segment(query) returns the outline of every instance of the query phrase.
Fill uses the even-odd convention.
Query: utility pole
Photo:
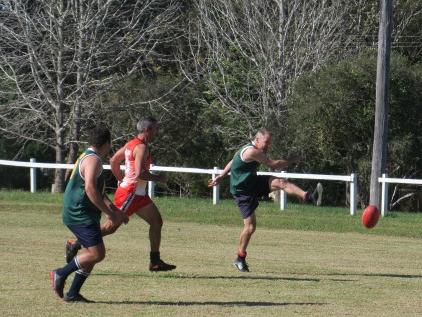
[[[391,42],[393,5],[393,0],[381,0],[380,19],[378,41],[377,74],[376,85],[376,99],[375,118],[372,163],[370,189],[370,200],[369,204],[379,208],[380,204],[380,184],[378,179],[386,169],[387,149],[388,122],[389,104],[389,95],[390,61]]]

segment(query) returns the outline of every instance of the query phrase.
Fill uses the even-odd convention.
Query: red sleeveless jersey
[[[136,137],[125,144],[125,175],[122,182],[121,182],[120,186],[124,188],[131,189],[136,187],[136,194],[141,195],[145,195],[145,189],[148,181],[137,179],[135,175],[135,158],[133,154],[136,146],[140,144],[146,144],[145,139],[143,138]],[[148,155],[146,159],[143,163],[141,167],[141,171],[149,171],[152,160],[151,155],[148,150]]]

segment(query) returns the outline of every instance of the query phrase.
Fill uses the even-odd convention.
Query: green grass
[[[83,295],[97,302],[92,304],[67,304],[56,299],[49,286],[47,271],[63,265],[63,243],[73,235],[61,224],[60,208],[62,196],[46,193],[0,192],[0,316],[235,316],[421,316],[422,308],[419,304],[422,275],[420,267],[422,218],[419,214],[397,213],[385,218],[371,231],[360,226],[360,215],[351,218],[346,208],[317,208],[301,205],[290,205],[287,211],[279,211],[276,205],[263,202],[257,211],[258,229],[251,241],[248,258],[251,272],[244,275],[231,267],[242,222],[232,201],[224,201],[218,206],[213,206],[209,200],[168,198],[155,198],[156,202],[162,212],[164,220],[162,250],[163,258],[178,265],[177,271],[154,274],[148,272],[148,226],[135,217],[112,236],[106,238],[107,257],[95,269],[83,288]]]
[[[385,217],[380,220],[379,224],[373,229],[369,230],[362,226],[360,220],[362,210],[359,210],[356,216],[350,216],[348,208],[324,207],[318,207],[301,204],[289,204],[288,210],[280,211],[278,205],[271,202],[261,202],[256,212],[257,217],[258,227],[295,230],[333,232],[356,232],[380,235],[405,236],[408,237],[422,237],[422,214],[401,212],[395,213],[391,212]],[[224,225],[234,225],[238,226],[241,222],[239,213],[237,208],[232,200],[223,200],[218,206],[213,206],[210,200],[198,199],[158,198],[154,200],[169,220],[173,221],[177,221]]]
[[[258,227],[266,228],[326,232],[355,232],[378,235],[400,236],[422,238],[422,213],[390,212],[379,223],[374,229],[369,230],[362,226],[360,220],[362,210],[358,210],[357,216],[350,216],[348,208],[329,207],[325,206],[317,207],[304,204],[289,204],[288,209],[284,211],[279,210],[279,206],[271,202],[260,202],[257,212]],[[173,222],[190,222],[204,224],[227,225],[239,226],[241,222],[239,212],[233,200],[222,200],[219,205],[213,206],[211,199],[207,199],[164,197],[156,197],[154,200],[166,219]],[[53,194],[46,192],[33,194],[21,191],[0,191],[0,204],[11,207],[17,202],[21,205],[42,206],[46,208],[60,211],[62,200],[62,194]]]
[[[53,204],[59,205],[62,203],[62,199],[63,195],[61,194],[53,194],[49,192],[38,192],[34,194],[26,191],[16,191],[0,190],[0,203],[15,203],[17,202],[21,204]]]

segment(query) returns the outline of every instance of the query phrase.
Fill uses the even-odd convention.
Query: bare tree
[[[157,56],[156,48],[161,44],[172,41],[172,29],[178,17],[178,1],[166,0],[44,0],[40,1],[22,0],[2,1],[2,9],[0,13],[0,114],[0,129],[6,136],[42,143],[54,149],[56,154],[55,161],[63,163],[67,157],[69,162],[73,162],[76,158],[82,130],[91,120],[98,121],[98,98],[119,82],[131,75],[142,70],[149,61]],[[59,192],[63,189],[63,171],[57,170],[55,178],[55,187]]]
[[[355,38],[349,35],[351,20],[350,11],[353,6],[350,1],[273,0],[269,1],[253,0],[249,1],[217,0],[213,1],[197,0],[194,5],[198,19],[191,21],[188,41],[190,48],[189,64],[184,63],[182,67],[186,76],[192,81],[205,76],[211,94],[215,97],[227,116],[235,117],[247,127],[244,131],[263,125],[280,122],[286,111],[286,101],[293,88],[292,82],[305,72],[315,70],[323,65],[331,58],[339,54],[353,53],[356,47]],[[237,125],[233,130],[226,129],[224,134],[239,134]],[[235,74],[235,67],[243,67],[241,75]],[[240,76],[237,85],[234,81],[236,76]],[[239,86],[244,85],[243,90],[239,92]],[[352,17],[357,18],[358,12]]]
[[[330,61],[343,59],[354,54],[367,47],[375,48],[377,43],[376,32],[378,25],[378,1],[348,0],[335,1],[283,0],[262,1],[258,0],[243,1],[229,0],[197,0],[192,4],[194,8],[189,27],[187,42],[190,54],[180,57],[182,70],[189,81],[205,80],[210,98],[223,114],[224,118],[237,118],[219,127],[226,137],[232,137],[234,142],[239,132],[246,136],[247,132],[259,125],[271,125],[277,130],[284,134],[282,122],[287,110],[286,105],[297,78],[305,73],[315,71]],[[397,35],[404,29],[411,19],[419,14],[420,8],[410,6],[412,12],[404,12],[401,20],[397,22]]]

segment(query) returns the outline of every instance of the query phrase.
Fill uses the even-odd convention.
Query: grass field
[[[179,265],[176,271],[161,273],[151,273],[147,270],[148,258],[148,227],[138,219],[134,218],[114,235],[105,238],[107,257],[95,270],[82,289],[83,295],[96,302],[91,304],[69,304],[59,301],[50,289],[48,271],[64,264],[63,243],[71,234],[61,223],[60,209],[61,195],[0,191],[0,316],[262,316],[422,316],[422,308],[420,304],[422,276],[422,215],[399,213],[387,216],[372,230],[362,229],[359,216],[351,217],[346,208],[318,208],[301,205],[290,205],[288,211],[280,212],[275,204],[262,203],[257,212],[258,228],[250,244],[248,257],[251,273],[240,273],[231,266],[235,254],[241,222],[234,205],[230,200],[213,207],[210,200],[166,198],[157,198],[156,202],[163,214],[165,222],[161,252],[164,259]]]

